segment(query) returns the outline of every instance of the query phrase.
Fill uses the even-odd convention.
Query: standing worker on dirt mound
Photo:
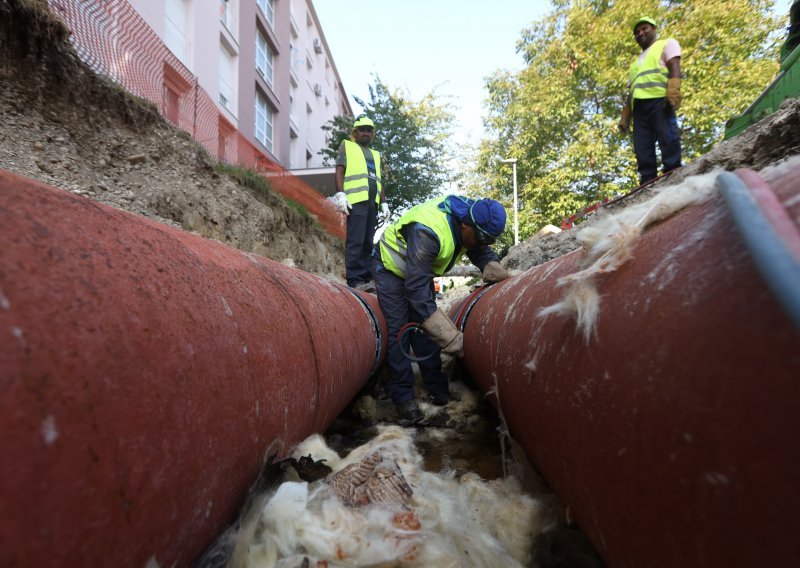
[[[345,252],[346,279],[348,286],[370,291],[374,290],[370,268],[370,256],[377,224],[378,205],[385,219],[389,216],[388,206],[385,201],[382,183],[381,154],[369,147],[375,132],[375,125],[369,117],[360,117],[354,123],[351,133],[352,141],[344,140],[339,148],[336,161],[334,202],[347,217]]]
[[[680,107],[681,97],[680,45],[674,38],[656,40],[656,21],[649,17],[641,17],[633,26],[634,38],[643,51],[632,63],[629,70],[628,93],[618,126],[621,133],[626,134],[633,117],[633,142],[641,184],[656,178],[658,167],[655,146],[657,141],[660,149],[664,174],[681,166],[681,142],[675,111]]]
[[[450,401],[448,380],[442,368],[439,350],[452,356],[463,356],[463,335],[435,302],[433,278],[444,274],[465,254],[482,271],[484,280],[491,283],[507,279],[509,274],[499,263],[497,254],[489,247],[505,229],[506,213],[499,201],[488,199],[475,200],[452,195],[432,199],[411,209],[385,231],[373,254],[373,265],[378,299],[387,324],[389,341],[388,362],[392,372],[387,388],[403,423],[418,423],[423,417],[414,398],[414,376],[410,360],[404,354],[411,346],[419,362],[420,372],[433,404],[441,406]],[[404,334],[402,348],[396,340],[398,333],[410,321],[422,322],[421,326],[427,334]]]

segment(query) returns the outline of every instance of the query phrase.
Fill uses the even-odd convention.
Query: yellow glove
[[[485,267],[482,274],[483,280],[489,283],[496,283],[505,280],[510,276],[509,272],[496,261],[490,261]]]
[[[463,334],[459,331],[451,320],[441,309],[437,309],[429,318],[422,322],[421,327],[442,350],[445,353],[459,357],[463,357]]]
[[[682,97],[680,89],[681,85],[681,78],[674,77],[676,78],[669,78],[667,84],[667,91],[666,98],[676,112],[679,108],[681,103]]]
[[[618,124],[619,131],[623,134],[627,134],[630,125],[631,115],[632,111],[630,105],[626,105],[622,108],[621,117]]]

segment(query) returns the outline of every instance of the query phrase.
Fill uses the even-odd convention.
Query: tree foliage
[[[450,180],[447,166],[453,152],[450,142],[453,126],[454,116],[448,104],[439,102],[433,91],[417,102],[408,99],[396,90],[392,90],[375,75],[375,84],[369,86],[369,101],[354,97],[363,110],[376,124],[376,131],[371,147],[382,154],[384,192],[391,211],[395,217],[403,211],[439,193]],[[322,128],[328,132],[328,146],[319,152],[324,155],[326,164],[333,165],[338,149],[344,139],[349,139],[354,117],[337,116]]]
[[[679,114],[685,163],[709,151],[721,138],[725,121],[739,114],[768,84],[777,71],[778,33],[782,20],[771,15],[772,0],[554,0],[554,10],[524,31],[517,47],[527,65],[520,73],[498,72],[488,79],[488,115],[486,125],[491,136],[479,147],[479,171],[494,189],[495,196],[508,203],[511,182],[510,167],[500,167],[496,157],[517,157],[519,191],[523,205],[520,211],[520,236],[528,236],[547,223],[559,224],[561,219],[598,200],[629,191],[638,183],[631,139],[618,133],[616,126],[626,90],[628,66],[640,50],[632,35],[632,25],[643,13],[657,18],[659,38],[675,37],[682,47],[683,101]]]

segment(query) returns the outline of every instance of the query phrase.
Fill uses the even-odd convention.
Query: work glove
[[[388,220],[389,218],[389,208],[387,203],[383,202],[382,204],[381,202],[381,214],[384,221],[384,222]]]
[[[630,105],[626,105],[622,108],[621,117],[618,124],[619,131],[623,134],[627,134],[629,130],[632,111]]]
[[[500,282],[510,277],[510,273],[496,261],[491,261],[485,266],[482,274],[483,280],[489,283],[495,283]]]
[[[459,331],[447,315],[441,309],[437,309],[432,315],[421,324],[422,328],[437,345],[441,348],[443,353],[459,357],[463,357],[463,333]]]
[[[680,89],[681,87],[681,79],[677,77],[669,78],[667,84],[667,92],[666,97],[670,105],[677,111],[679,108],[681,103],[682,97]]]
[[[340,191],[334,194],[333,201],[336,206],[343,214],[348,215],[350,210],[352,209],[352,206],[347,199],[345,193]]]

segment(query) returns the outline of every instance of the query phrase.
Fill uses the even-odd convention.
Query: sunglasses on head
[[[480,244],[485,245],[490,245],[495,243],[496,237],[483,230],[479,225],[474,218],[472,208],[471,206],[469,210],[471,223],[474,228],[474,232],[476,237],[476,241]]]

